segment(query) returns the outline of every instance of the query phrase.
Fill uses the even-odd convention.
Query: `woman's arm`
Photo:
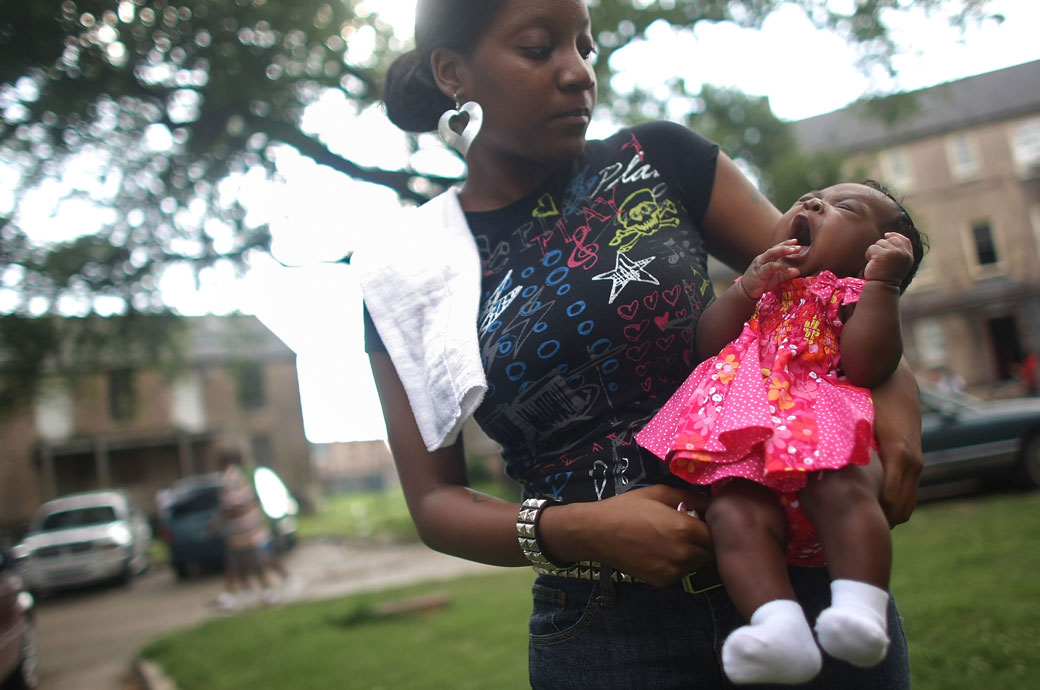
[[[388,440],[409,509],[422,541],[432,549],[475,561],[504,566],[527,565],[515,536],[518,505],[469,489],[462,442],[431,452],[426,449],[402,385],[388,354],[370,352],[370,361],[388,432]]]
[[[881,497],[881,503],[891,525],[908,521],[916,503],[918,482],[923,466],[923,455],[921,445],[921,416],[919,390],[916,379],[904,360],[890,378],[884,383],[872,389],[875,408],[875,437],[878,443],[878,450],[884,469],[884,484]]]
[[[461,443],[431,452],[425,447],[397,372],[387,354],[372,352],[370,360],[387,427],[388,439],[409,509],[422,541],[432,549],[467,559],[502,566],[528,565],[516,539],[516,522],[519,505],[469,489]],[[557,562],[594,561],[608,563],[621,571],[657,585],[669,584],[712,558],[711,540],[704,522],[675,510],[681,500],[692,508],[704,510],[707,496],[663,485],[635,490],[597,502],[554,506],[544,511],[538,528],[542,546]]]
[[[773,231],[782,214],[769,202],[740,170],[728,156],[720,151],[711,196],[701,227],[709,253],[739,272],[743,272],[755,257],[767,250],[773,243]]]

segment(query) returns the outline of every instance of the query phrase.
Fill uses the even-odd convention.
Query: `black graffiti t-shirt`
[[[466,213],[482,262],[482,297],[477,329],[489,389],[474,418],[488,435],[502,445],[507,474],[525,484],[525,494],[566,502],[599,500],[644,484],[675,483],[658,459],[636,445],[632,437],[666,401],[693,369],[692,340],[698,317],[713,295],[706,268],[707,256],[698,227],[710,199],[718,147],[680,125],[658,121],[626,129],[604,141],[589,141],[582,156],[557,170],[538,191],[500,210]],[[385,351],[366,313],[366,351]]]

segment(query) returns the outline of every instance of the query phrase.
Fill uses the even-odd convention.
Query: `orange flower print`
[[[768,394],[768,400],[776,405],[781,410],[786,410],[791,408],[795,404],[789,392],[789,382],[782,380],[779,376],[775,376],[770,380]]]
[[[718,372],[719,381],[724,384],[729,384],[733,379],[739,367],[739,363],[734,354],[729,354],[721,361],[716,364],[716,368]]]

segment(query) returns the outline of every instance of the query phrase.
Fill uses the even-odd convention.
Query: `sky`
[[[169,303],[186,314],[226,313],[235,309],[254,314],[297,353],[306,436],[313,443],[385,439],[385,429],[363,344],[360,292],[348,266],[332,262],[350,250],[357,233],[369,232],[397,207],[396,197],[385,188],[353,181],[287,151],[277,161],[286,179],[279,187],[242,182],[250,212],[270,219],[273,237],[272,255],[255,259],[246,275],[237,278],[221,268],[205,273],[200,291],[183,289],[187,276],[169,275]],[[786,5],[767,20],[761,30],[743,30],[728,24],[700,24],[693,35],[661,25],[650,26],[647,40],[617,53],[611,66],[618,74],[614,86],[621,91],[636,84],[651,88],[671,77],[683,76],[690,85],[705,83],[738,88],[749,94],[768,96],[774,113],[783,120],[796,120],[837,110],[868,93],[911,90],[1040,59],[1040,42],[1035,39],[1035,27],[1040,26],[1040,3],[1035,0],[997,0],[990,8],[1007,16],[1004,23],[987,22],[962,34],[916,10],[891,20],[897,43],[909,47],[895,61],[896,79],[866,77],[855,69],[856,52],[837,36],[815,30],[799,9]],[[343,97],[330,96],[308,112],[303,127],[321,135],[331,149],[365,165],[396,166],[408,159],[406,140],[376,107],[357,115]],[[423,153],[411,163],[448,175],[462,175],[463,164],[430,136],[423,139]],[[412,0],[365,0],[366,5],[392,23],[400,38],[411,38]],[[614,125],[598,117],[590,129],[590,136],[605,136]]]

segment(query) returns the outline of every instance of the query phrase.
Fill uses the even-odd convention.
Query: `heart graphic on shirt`
[[[643,303],[651,310],[655,310],[658,300],[659,292],[655,291],[656,292],[650,294],[643,298]]]
[[[651,363],[651,362],[647,361],[643,363],[636,366],[635,371],[640,377],[644,377]]]
[[[661,331],[665,331],[670,319],[670,313],[666,313],[661,316],[655,316],[654,321],[657,326]]]
[[[642,322],[630,324],[624,327],[623,332],[625,337],[631,341],[638,341],[650,322],[647,318],[641,321]]]
[[[665,337],[657,338],[655,342],[658,348],[662,350],[668,350],[675,338],[674,333]]]
[[[629,347],[626,351],[626,357],[635,362],[641,361],[646,355],[651,345],[650,341],[645,341],[641,345]]]
[[[633,319],[637,310],[638,310],[639,304],[638,300],[633,300],[630,304],[624,305],[620,305],[617,310],[617,313],[623,318],[627,320]]]
[[[681,290],[681,286],[677,284],[670,288],[661,292],[666,302],[672,306],[675,306],[679,297]]]
[[[651,388],[652,384],[652,380],[649,376],[642,382],[641,387],[645,392],[649,392]]]
[[[559,215],[559,212],[551,195],[547,193],[539,198],[535,209],[532,213],[532,217],[543,218]]]

